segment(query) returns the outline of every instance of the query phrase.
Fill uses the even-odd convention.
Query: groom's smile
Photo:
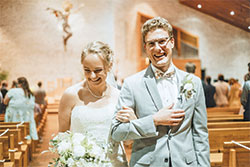
[[[152,64],[157,68],[165,72],[168,68],[172,60],[172,49],[174,46],[174,40],[171,36],[170,38],[168,32],[163,29],[157,29],[148,32],[145,38],[145,48],[147,55],[151,61]]]

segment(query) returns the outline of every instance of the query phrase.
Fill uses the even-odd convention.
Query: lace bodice
[[[115,105],[110,103],[100,108],[95,108],[87,106],[75,106],[72,111],[71,116],[71,131],[77,133],[75,132],[82,133],[87,132],[91,134],[97,139],[105,139],[107,142],[109,132],[110,130],[111,122],[114,110]]]
[[[70,130],[75,133],[83,133],[87,132],[93,136],[95,138],[100,141],[104,141],[110,145],[112,145],[112,147],[113,153],[108,155],[112,162],[113,167],[127,167],[127,163],[125,153],[121,143],[116,142],[111,139],[110,134],[111,121],[112,121],[113,114],[115,110],[116,101],[112,100],[108,100],[102,107],[95,107],[95,105],[89,106],[82,105],[76,106],[72,109],[71,114],[71,125]]]

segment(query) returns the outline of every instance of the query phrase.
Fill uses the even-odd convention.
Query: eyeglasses
[[[144,42],[146,43],[146,47],[147,46],[150,48],[152,48],[156,46],[156,44],[157,42],[159,46],[163,46],[167,44],[172,37],[167,37],[163,38],[160,38],[155,40],[149,41]]]

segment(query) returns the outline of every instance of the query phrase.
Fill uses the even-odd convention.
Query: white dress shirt
[[[176,104],[177,100],[178,93],[177,80],[176,73],[175,73],[169,78],[164,78],[156,79],[156,82],[158,90],[159,93],[162,101],[163,107],[167,107],[171,105],[172,103]],[[175,69],[173,64],[171,62],[169,69],[163,74],[166,74],[174,71]],[[162,71],[158,69],[151,64],[153,72],[155,73],[157,70],[160,71]]]

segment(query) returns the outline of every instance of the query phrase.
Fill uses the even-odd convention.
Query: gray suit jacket
[[[204,94],[201,82],[198,77],[175,68],[178,82],[179,93],[184,78],[189,74],[194,84],[195,93],[194,96],[188,99],[183,98],[179,98],[175,108],[180,108],[185,110],[185,118],[179,125],[174,127],[164,126],[159,126],[155,127],[153,120],[152,115],[157,112],[163,107],[157,87],[155,78],[150,65],[148,68],[126,79],[122,88],[115,113],[125,106],[133,108],[136,114],[138,119],[131,121],[128,123],[122,123],[113,118],[112,123],[112,138],[117,141],[130,140],[134,140],[134,141],[130,163],[130,167],[143,167],[147,166],[154,167],[169,167],[169,158],[171,158],[172,166],[175,167],[194,167],[198,166],[205,167],[210,167],[209,149],[206,108],[205,103]]]

